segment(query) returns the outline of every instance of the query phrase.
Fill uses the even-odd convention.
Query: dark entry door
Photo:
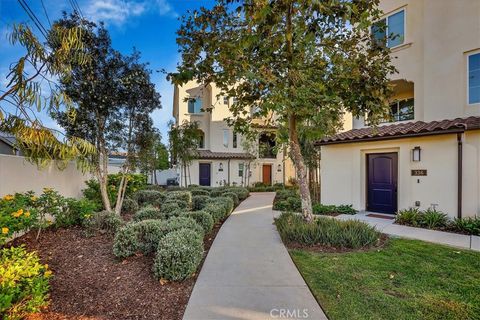
[[[211,167],[210,163],[200,163],[199,166],[199,185],[204,186],[210,186],[211,184]]]
[[[271,179],[272,173],[272,165],[269,164],[267,165],[264,164],[263,167],[263,175],[262,182],[266,185],[271,185],[272,181]]]
[[[370,211],[394,214],[397,210],[397,186],[398,164],[398,157],[397,153],[384,153],[380,154],[367,154],[367,173],[368,177],[367,190],[367,210]]]

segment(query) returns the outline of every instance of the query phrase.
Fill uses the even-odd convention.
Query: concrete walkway
[[[480,251],[480,237],[440,231],[394,224],[394,220],[366,216],[370,212],[361,212],[355,215],[341,215],[336,218],[346,220],[354,219],[362,221],[372,226],[374,226],[383,233],[394,236],[421,240],[465,249],[469,249],[477,251]]]
[[[273,224],[274,212],[272,208],[274,193],[255,193],[241,203],[221,228],[209,252],[192,293],[183,320],[233,319],[240,320],[295,319],[313,319],[318,320],[327,319],[292,261]]]

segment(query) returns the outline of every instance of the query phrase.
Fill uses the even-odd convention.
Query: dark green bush
[[[213,228],[214,222],[212,215],[205,211],[193,211],[188,213],[188,216],[192,217],[199,225],[201,225],[204,231],[204,234],[207,234],[211,232]]]
[[[342,248],[358,249],[375,245],[380,238],[380,233],[374,228],[362,222],[354,220],[344,221],[327,217],[316,217],[312,223],[306,222],[301,216],[294,213],[284,212],[274,220],[278,230],[284,242],[289,243],[296,243],[307,246],[320,245]]]
[[[192,230],[186,229],[182,229],[177,231],[169,233],[160,241],[154,262],[153,270],[154,274],[157,279],[165,279],[173,281],[178,281],[183,280],[191,276],[197,269],[202,259],[204,250],[202,238],[197,233]]]
[[[453,222],[451,226],[453,230],[459,232],[468,234],[473,235],[480,236],[480,217],[467,217],[469,218],[455,219]]]
[[[204,230],[202,226],[198,223],[196,221],[194,218],[186,215],[182,215],[180,216],[172,217],[167,220],[167,228],[169,232],[175,231],[178,230],[185,228],[186,229],[190,229],[198,233],[201,239],[202,238],[203,239],[204,234]]]
[[[293,189],[283,189],[277,191],[273,203],[273,209],[281,211],[297,211],[295,212],[301,211],[301,203],[300,198],[297,191]]]
[[[138,202],[134,200],[134,199],[126,197],[123,201],[122,208],[122,214],[131,213],[135,213],[139,208]]]
[[[134,195],[134,198],[137,202],[140,208],[141,207],[148,205],[152,205],[157,206],[165,200],[165,193],[163,192],[152,190],[139,190],[141,191],[137,191]]]
[[[48,301],[49,279],[52,273],[47,266],[40,263],[40,260],[35,252],[27,252],[24,247],[12,247],[0,249],[0,314],[4,320],[16,320],[25,319],[29,314],[40,311],[41,308],[48,305]]]
[[[225,191],[223,188],[215,188],[211,190],[210,195],[212,197],[218,197],[222,195]]]
[[[200,210],[204,208],[206,206],[208,199],[210,199],[211,198],[207,195],[197,195],[192,197],[192,210]]]
[[[421,211],[417,208],[410,208],[408,209],[400,210],[395,217],[395,222],[398,224],[413,226],[418,226],[419,224]]]
[[[134,214],[133,219],[134,221],[138,221],[150,219],[163,219],[166,217],[165,216],[160,210],[156,208],[151,206],[147,206],[139,210]]]
[[[229,197],[233,200],[234,206],[234,207],[238,206],[239,202],[240,202],[238,197],[236,193],[230,192],[225,192],[220,196],[225,197]]]
[[[210,196],[210,192],[207,190],[199,188],[194,188],[190,190],[192,197],[197,196]]]
[[[120,216],[113,212],[105,211],[106,210],[94,213],[93,216],[85,223],[90,231],[101,231],[111,233],[115,233],[124,223]]]
[[[67,198],[66,200],[67,206],[66,210],[55,211],[54,218],[55,216],[55,226],[58,227],[83,226],[87,225],[89,223],[87,221],[92,217],[94,212],[98,210],[98,206],[93,200],[83,199],[77,200],[73,198]]]
[[[315,203],[313,206],[313,213],[317,215],[327,215],[346,214],[350,214],[352,215],[357,213],[357,212],[353,207],[352,205],[341,205],[337,206],[333,205],[324,205],[319,203]]]
[[[435,209],[428,209],[420,215],[420,226],[430,229],[434,229],[445,228],[447,225],[449,221],[447,215],[442,212],[434,210]]]

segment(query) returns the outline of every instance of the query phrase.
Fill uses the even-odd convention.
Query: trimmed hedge
[[[222,196],[217,198],[213,201],[215,201],[225,207],[225,217],[229,216],[233,210],[234,208],[234,201],[229,197]]]
[[[190,204],[183,200],[177,199],[168,199],[168,198],[159,206],[161,207],[166,206],[164,205],[169,206],[169,204],[177,204],[180,209],[190,209]]]
[[[197,233],[192,230],[186,229],[183,229],[167,234],[159,243],[158,249],[154,261],[153,271],[156,279],[165,279],[173,281],[183,280],[191,276],[197,269],[202,259],[204,250],[202,238]]]
[[[176,231],[182,229],[190,229],[196,232],[202,239],[204,235],[204,230],[202,226],[198,223],[196,221],[193,217],[190,217],[186,215],[181,215],[183,216],[178,216],[170,218],[167,221],[167,228],[169,232]]]
[[[234,206],[235,207],[239,205],[240,201],[236,193],[232,192],[224,192],[223,194],[222,192],[222,197],[229,197],[233,200]]]
[[[247,188],[241,187],[228,187],[226,191],[235,193],[238,197],[240,201],[242,201],[246,199],[249,195],[249,191]]]
[[[208,212],[204,211],[193,211],[188,213],[188,217],[189,216],[195,220],[199,225],[201,225],[204,231],[204,234],[207,234],[212,231],[214,223],[214,221],[212,217]]]
[[[98,212],[94,213],[92,217],[86,222],[87,229],[92,230],[98,230],[110,233],[115,233],[124,223],[120,216],[113,212],[109,212],[105,210]]]
[[[165,200],[165,193],[163,192],[158,191],[154,190],[139,190],[134,194],[134,198],[137,202],[140,207],[142,207],[146,205],[157,205]]]
[[[353,207],[352,205],[338,205],[340,206],[332,205],[324,205],[319,203],[315,203],[313,206],[313,214],[320,215],[329,215],[344,214],[348,214],[352,215],[357,213],[357,212]]]
[[[150,219],[162,219],[166,218],[162,211],[154,207],[148,206],[139,210],[134,214],[133,219],[134,221],[138,221]]]
[[[190,206],[192,199],[192,195],[190,191],[170,191],[166,193],[166,199],[169,200],[180,200],[184,201]]]
[[[197,195],[192,197],[192,210],[200,210],[204,208],[206,205],[209,198],[210,200],[210,197],[206,195]]]
[[[196,196],[210,196],[210,191],[203,189],[197,187],[190,190],[191,193],[193,197]]]

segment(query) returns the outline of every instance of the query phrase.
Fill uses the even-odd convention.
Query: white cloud
[[[170,3],[166,0],[145,1],[123,0],[89,0],[85,6],[85,13],[87,17],[97,22],[102,21],[108,24],[120,26],[126,23],[131,18],[137,17],[147,13],[157,11],[159,15],[177,17],[178,15],[174,10]]]

